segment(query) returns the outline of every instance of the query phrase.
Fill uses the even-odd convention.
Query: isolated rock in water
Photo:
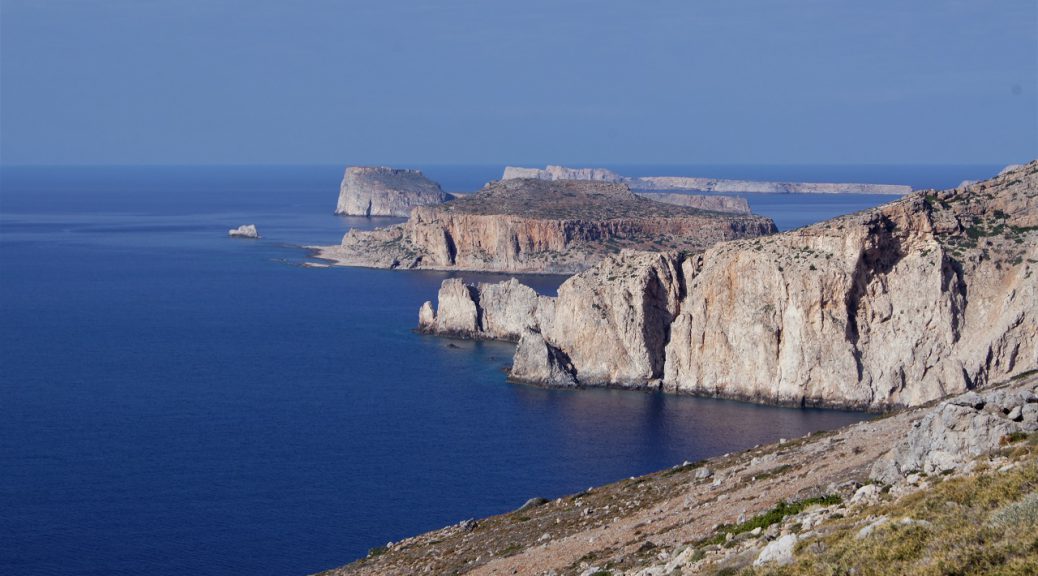
[[[419,170],[397,169],[386,167],[347,167],[341,185],[335,214],[366,216],[408,216],[414,207],[442,203],[448,199],[448,195],[440,188],[439,184],[428,179]]]
[[[256,239],[260,238],[257,229],[255,225],[250,224],[240,226],[237,228],[229,230],[229,236],[234,237]]]
[[[930,475],[956,470],[976,457],[996,450],[1013,433],[1038,431],[1038,411],[1029,419],[1023,418],[1019,395],[1013,391],[997,389],[979,394],[972,392],[944,401],[914,425],[907,437],[873,465],[870,475],[873,479],[892,484],[910,474],[924,473]]]
[[[526,330],[520,338],[515,355],[514,364],[509,376],[522,381],[530,381],[553,387],[575,387],[577,383],[572,373],[572,367],[567,358],[557,350],[547,345],[542,335],[538,332],[531,330]]]

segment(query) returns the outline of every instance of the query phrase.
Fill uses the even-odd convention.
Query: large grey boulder
[[[1038,407],[1038,398],[1026,388],[1021,385],[993,389],[986,392],[969,392],[941,402],[936,408],[914,424],[907,437],[873,465],[870,475],[874,480],[892,484],[913,473],[939,474],[957,470],[978,456],[994,451],[1013,433],[1038,431]]]

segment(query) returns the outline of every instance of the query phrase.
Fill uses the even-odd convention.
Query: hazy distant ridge
[[[822,183],[737,180],[691,177],[654,176],[637,178],[627,177],[607,169],[597,168],[569,168],[550,164],[544,169],[507,166],[504,171],[502,179],[531,178],[543,180],[584,180],[625,183],[637,190],[704,192],[721,192],[725,193],[742,192],[785,194],[803,193],[832,194],[848,193],[902,195],[912,192],[911,186],[903,185],[859,183]]]

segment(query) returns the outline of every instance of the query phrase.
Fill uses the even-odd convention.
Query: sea
[[[260,575],[309,574],[350,562],[390,541],[471,518],[506,512],[537,496],[552,498],[616,480],[861,420],[861,412],[770,407],[730,401],[617,390],[549,390],[506,382],[504,371],[514,348],[506,343],[457,341],[415,334],[418,308],[452,272],[307,267],[307,245],[337,243],[348,229],[389,225],[401,219],[333,216],[342,166],[217,166],[0,167],[0,575]],[[618,166],[608,166],[629,176],[678,175],[778,180],[882,182],[941,188],[997,174],[997,166]],[[748,195],[751,207],[786,230],[889,201],[891,197],[864,195]],[[500,175],[502,166],[417,166],[450,191],[472,191]],[[554,294],[563,276],[520,277],[544,294]],[[227,230],[242,224],[257,224],[262,240],[230,239]],[[465,280],[502,280],[507,275],[463,273]]]

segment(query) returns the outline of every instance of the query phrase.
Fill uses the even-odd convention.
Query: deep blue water
[[[0,171],[0,574],[305,574],[349,562],[373,546],[470,517],[507,511],[536,495],[551,497],[672,465],[861,419],[854,413],[764,407],[732,402],[606,390],[554,391],[506,383],[501,370],[510,361],[511,345],[451,341],[412,334],[420,302],[432,298],[446,273],[302,268],[306,255],[297,244],[336,242],[348,227],[382,225],[393,221],[333,217],[340,167],[6,168]],[[786,228],[875,203],[883,199],[783,196],[752,204]],[[426,167],[447,189],[471,190],[499,173],[500,167]],[[229,240],[227,228],[256,222],[263,240]],[[562,278],[543,276],[523,279],[550,294]],[[956,178],[986,176],[986,168]],[[925,181],[926,167],[913,176]]]

